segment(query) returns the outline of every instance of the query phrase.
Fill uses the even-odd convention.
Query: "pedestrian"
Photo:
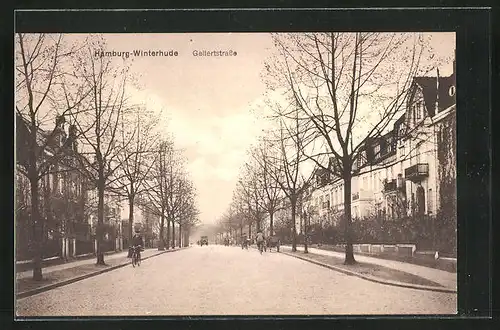
[[[260,252],[263,248],[264,250],[264,236],[262,232],[260,231],[258,231],[256,239],[257,241],[257,246]]]

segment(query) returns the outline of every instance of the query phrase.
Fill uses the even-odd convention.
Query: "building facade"
[[[37,165],[40,170],[41,176],[38,182],[40,199],[39,203],[40,215],[44,225],[43,258],[54,258],[58,257],[66,259],[81,255],[92,254],[96,251],[97,191],[87,179],[82,169],[83,159],[78,149],[78,142],[76,138],[76,126],[70,125],[66,128],[66,119],[62,116],[58,116],[54,128],[50,133],[38,128],[37,135],[37,146],[44,146],[43,153],[37,161]],[[15,203],[16,245],[16,261],[32,260],[33,226],[31,216],[31,196],[29,179],[25,173],[28,166],[29,134],[29,125],[20,115],[16,114],[16,162],[15,185],[16,199]],[[120,237],[120,201],[112,196],[105,195],[104,244],[104,251],[121,249]]]
[[[78,145],[76,139],[70,137],[75,134],[75,126],[70,126],[66,133],[64,117],[58,117],[53,131],[49,133],[40,129],[37,132],[37,145],[44,147],[37,166],[41,169],[42,176],[38,182],[40,199],[39,204],[40,212],[44,225],[43,231],[44,235],[43,247],[45,258],[58,257],[66,258],[91,251],[91,233],[85,217],[85,207],[87,200],[84,177],[78,169],[79,164]],[[22,117],[16,114],[16,180],[15,184],[16,196],[16,260],[28,260],[32,258],[32,253],[30,244],[33,240],[32,233],[30,181],[24,173],[28,165],[27,160],[29,125]]]
[[[436,77],[414,77],[405,111],[393,124],[389,131],[380,137],[367,142],[361,150],[353,167],[351,210],[353,220],[376,216],[391,219],[413,216],[432,216],[441,215],[438,220],[445,216],[451,219],[456,218],[456,101],[455,70],[450,76],[440,77],[438,71]],[[312,223],[324,223],[335,224],[343,213],[344,202],[343,179],[331,177],[327,172],[318,170],[316,184],[307,205],[310,210]]]

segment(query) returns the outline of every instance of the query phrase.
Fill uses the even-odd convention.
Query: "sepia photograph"
[[[15,172],[14,176],[15,314],[18,318],[81,316],[228,316],[347,315],[457,315],[457,303],[456,36],[454,32],[333,32],[247,33],[15,33],[14,40]]]

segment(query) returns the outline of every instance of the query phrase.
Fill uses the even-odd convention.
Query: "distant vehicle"
[[[208,246],[208,236],[201,236],[200,243],[201,246],[206,245]]]
[[[267,246],[271,252],[272,248],[276,248],[276,251],[279,252],[280,252],[280,248],[281,242],[279,238],[280,237],[274,236],[270,236],[267,241]]]

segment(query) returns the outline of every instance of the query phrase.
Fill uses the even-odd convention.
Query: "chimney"
[[[66,121],[64,116],[63,115],[59,115],[57,116],[56,117],[56,124],[54,130],[56,142],[59,147],[61,147],[64,143],[66,139],[65,125]]]
[[[436,96],[435,109],[435,113],[436,115],[439,111],[439,78],[440,80],[439,68],[436,68],[437,73],[436,80]]]

